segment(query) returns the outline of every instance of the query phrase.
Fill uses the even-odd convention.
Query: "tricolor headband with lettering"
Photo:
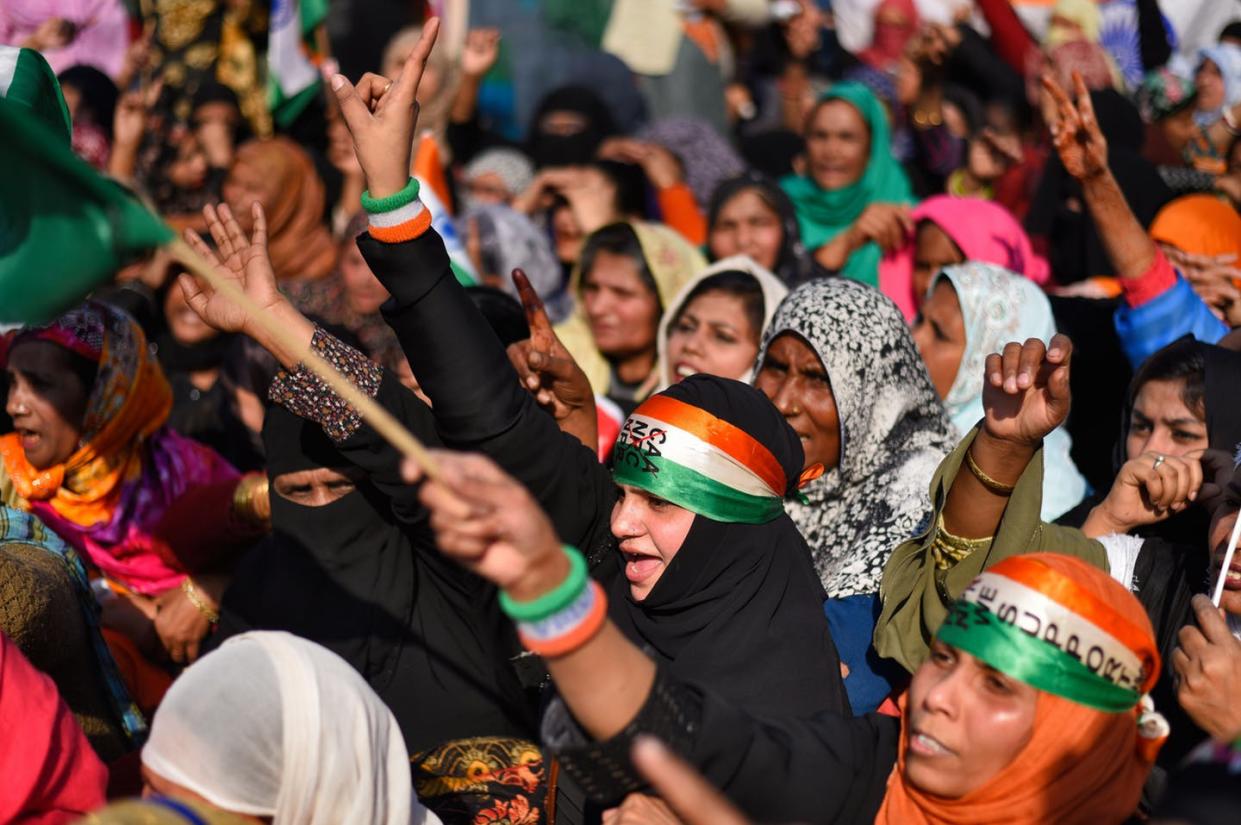
[[[771,451],[747,432],[703,409],[665,395],[656,395],[643,402],[625,422],[613,452],[615,482],[633,486],[718,522],[759,524],[771,521],[783,513],[783,496],[789,485],[783,468]]]
[[[1038,689],[1104,712],[1120,712],[1133,708],[1153,685],[1159,674],[1159,657],[1152,635],[1126,620],[1111,606],[1065,574],[1027,555],[1007,559],[978,576],[956,603],[936,635],[942,641],[972,655],[996,669]]]

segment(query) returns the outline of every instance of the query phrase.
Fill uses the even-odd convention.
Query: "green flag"
[[[172,230],[117,183],[100,175],[70,150],[65,141],[26,106],[0,98],[0,322],[37,323],[47,321],[84,298],[95,287],[109,281],[123,264],[138,254],[174,239]]]

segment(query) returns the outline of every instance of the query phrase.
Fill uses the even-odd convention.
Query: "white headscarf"
[[[191,666],[173,683],[155,715],[141,759],[148,769],[194,792],[221,810],[273,818],[274,825],[333,825],[344,822],[383,825],[438,825],[439,820],[413,797],[409,758],[395,718],[361,676],[339,656],[316,644],[284,632],[260,631],[235,636]]]
[[[672,300],[661,318],[657,339],[658,360],[657,365],[661,391],[674,382],[667,356],[667,345],[670,329],[691,294],[704,279],[723,272],[736,271],[746,273],[755,279],[761,289],[763,300],[763,326],[758,332],[761,342],[763,333],[771,322],[777,308],[788,292],[787,286],[773,273],[745,255],[734,255],[716,262],[686,283]],[[755,371],[751,368],[741,375],[723,377],[750,382]]]
[[[944,401],[946,410],[959,435],[967,434],[983,416],[982,396],[985,358],[1009,342],[1023,342],[1030,338],[1037,338],[1048,344],[1057,331],[1050,303],[1040,288],[1029,280],[997,265],[979,261],[945,267],[933,280],[930,290],[944,278],[952,284],[960,304],[966,339],[962,360],[953,384]],[[1042,518],[1050,522],[1077,504],[1086,495],[1088,485],[1070,457],[1072,440],[1062,426],[1044,439],[1045,467]]]

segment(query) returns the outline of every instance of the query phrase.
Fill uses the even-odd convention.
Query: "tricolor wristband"
[[[519,636],[523,646],[531,652],[544,657],[556,657],[566,655],[581,647],[597,634],[607,620],[607,598],[601,586],[592,579],[576,599],[564,609],[538,622],[518,622]]]
[[[585,559],[577,549],[563,544],[562,549],[568,559],[570,568],[569,574],[563,582],[554,589],[531,601],[516,601],[503,592],[499,593],[499,605],[507,616],[517,622],[536,623],[549,618],[571,606],[587,588],[590,580]]]
[[[407,205],[417,200],[420,189],[418,181],[411,176],[404,187],[394,194],[381,198],[375,198],[370,195],[369,190],[364,190],[360,199],[362,207],[369,213],[373,214],[391,211]]]

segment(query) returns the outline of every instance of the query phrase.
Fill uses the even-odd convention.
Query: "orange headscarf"
[[[164,374],[148,349],[141,329],[126,314],[101,304],[89,302],[57,319],[49,326],[19,334],[18,341],[26,337],[54,342],[95,361],[100,365],[88,405],[81,446],[63,463],[39,471],[28,462],[16,433],[0,436],[0,456],[18,494],[28,502],[47,501],[60,516],[84,528],[110,520],[124,483],[142,475],[142,440],[164,424],[172,407],[172,393]]]
[[[1209,256],[1236,254],[1241,261],[1241,215],[1228,203],[1213,195],[1205,194],[1192,194],[1175,199],[1159,210],[1148,232],[1153,240],[1169,244],[1186,253]]]
[[[1035,825],[1040,822],[1061,825],[1105,825],[1122,822],[1136,810],[1141,791],[1162,740],[1139,737],[1139,707],[1110,714],[1040,690],[1032,737],[1015,759],[984,786],[958,799],[939,798],[915,788],[903,779],[907,742],[903,729],[897,764],[888,780],[887,791],[875,825]],[[1112,616],[1143,633],[1141,656],[1156,656],[1154,674],[1148,673],[1144,685],[1150,684],[1158,670],[1153,629],[1140,603],[1106,573],[1077,559],[1046,553],[1010,558],[990,570],[1002,574],[1010,563],[1034,562],[1050,572],[1048,579],[1066,578],[1110,609]],[[907,693],[901,702],[902,720],[906,720]]]
[[[262,172],[268,183],[262,205],[266,214],[268,229],[268,248],[274,272],[279,280],[314,280],[328,275],[335,266],[337,250],[325,223],[325,189],[310,157],[297,143],[283,137],[246,142],[236,152],[233,165],[246,164]],[[236,215],[243,228],[249,231],[251,218],[247,209]]]

